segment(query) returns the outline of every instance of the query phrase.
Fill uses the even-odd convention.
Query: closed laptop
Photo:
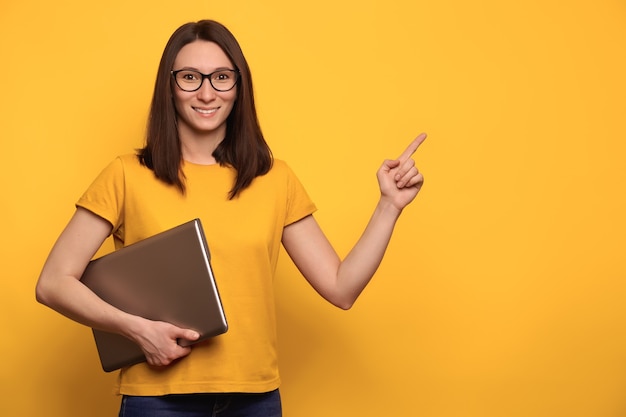
[[[182,328],[193,329],[201,335],[193,344],[226,332],[228,327],[210,261],[210,254],[200,220],[196,219],[135,243],[90,262],[80,280],[105,301],[126,312],[152,320],[168,322]],[[142,350],[135,343],[120,335],[95,329],[93,333],[103,369],[108,372],[146,360]]]

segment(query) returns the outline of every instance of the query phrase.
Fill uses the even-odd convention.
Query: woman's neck
[[[181,144],[181,149],[183,160],[196,164],[203,165],[208,165],[215,164],[216,161],[213,155],[214,152],[224,138],[226,132],[187,132],[179,130],[179,136]]]

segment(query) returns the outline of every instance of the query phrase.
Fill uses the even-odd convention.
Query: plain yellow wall
[[[280,263],[277,284],[285,416],[561,417],[617,417],[626,414],[626,269],[624,258],[626,227],[626,4],[619,0],[502,2],[497,0],[428,2],[402,0],[297,2],[276,0],[234,2],[115,0],[105,2],[4,0],[0,6],[0,124],[2,143],[2,249],[0,416],[113,416],[120,400],[111,394],[114,376],[101,372],[90,331],[35,303],[34,284],[45,257],[73,210],[73,203],[103,166],[116,155],[140,146],[156,68],[167,37],[183,22],[214,17],[229,26],[240,41],[253,71],[262,127],[277,157],[288,160],[320,208],[317,217],[340,253],[345,254],[358,237],[378,197],[374,174],[383,158],[394,157],[422,130],[431,135],[415,156],[427,182],[416,203],[405,211],[379,273],[350,313],[331,308],[310,289],[284,255]]]

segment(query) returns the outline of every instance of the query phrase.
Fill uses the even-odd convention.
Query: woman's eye
[[[231,75],[227,72],[219,72],[214,75],[214,80],[219,81],[226,81],[230,79]]]
[[[196,74],[192,73],[185,73],[183,74],[182,75],[183,79],[187,81],[194,81],[198,79],[198,77]]]

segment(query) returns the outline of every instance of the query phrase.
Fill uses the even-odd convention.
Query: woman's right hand
[[[166,322],[149,320],[138,317],[138,324],[137,329],[132,332],[131,339],[140,346],[146,357],[148,364],[154,366],[166,366],[179,359],[188,355],[191,351],[191,346],[181,346],[178,341],[183,340],[182,344],[186,345],[185,341],[193,342],[199,338],[199,334],[193,330],[181,328]]]

